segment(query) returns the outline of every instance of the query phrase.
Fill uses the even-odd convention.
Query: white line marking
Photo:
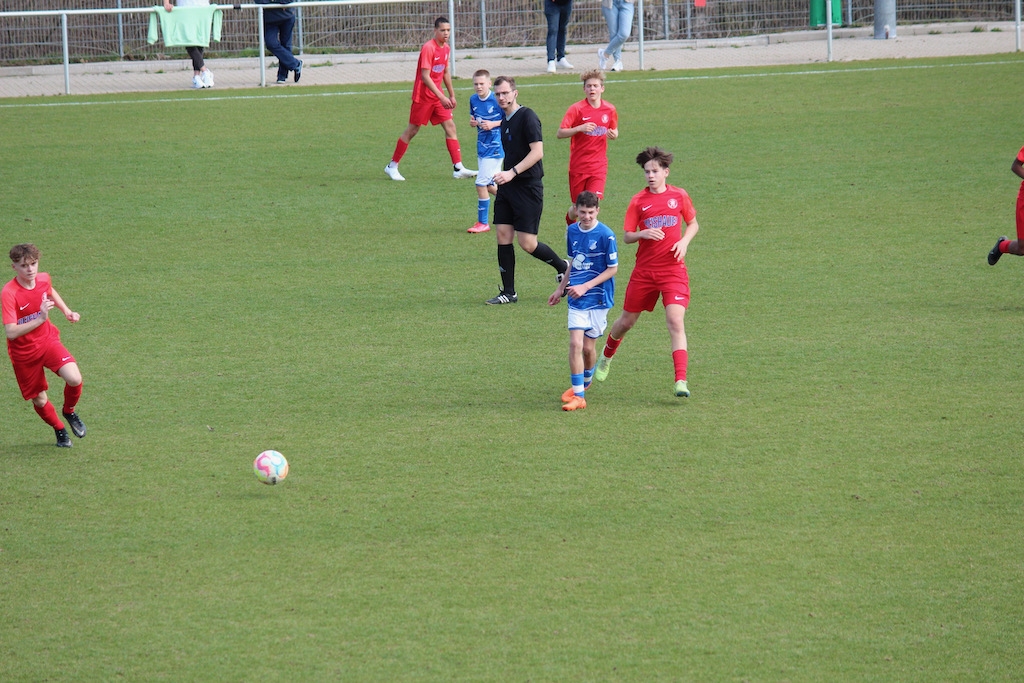
[[[738,74],[718,74],[626,79],[613,79],[613,83],[675,82],[795,76],[812,76],[909,70],[957,68],[1008,65],[1024,65],[1024,59],[964,63],[926,64],[874,67],[838,68],[811,70],[766,72]],[[250,100],[389,95],[394,94],[406,94],[410,91],[407,85],[388,90],[350,91],[315,93],[240,95],[203,97],[164,97],[153,99],[94,101],[74,101],[0,104],[0,109],[78,106],[100,106],[120,104],[151,104],[155,103],[210,102],[237,100]],[[516,85],[521,89],[552,87],[578,87],[577,82],[546,82]],[[787,65],[777,65],[782,70]]]

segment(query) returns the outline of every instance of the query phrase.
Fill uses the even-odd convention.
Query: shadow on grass
[[[46,457],[51,458],[55,456],[68,455],[73,455],[74,449],[59,448],[53,443],[33,442],[35,443],[17,445],[0,452],[0,460],[12,462],[32,458],[42,458]]]

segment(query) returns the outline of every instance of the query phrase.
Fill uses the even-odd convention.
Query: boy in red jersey
[[[608,166],[607,151],[607,140],[618,138],[617,111],[613,104],[603,100],[604,76],[600,70],[589,70],[581,75],[585,98],[573,104],[567,111],[556,134],[557,139],[571,138],[569,166],[569,184],[571,204],[566,216],[566,225],[571,225],[577,219],[575,201],[581,192],[590,190],[603,200]]]
[[[1005,236],[1000,237],[993,248],[989,252],[987,260],[989,265],[995,265],[1003,253],[1008,253],[1020,256],[1024,254],[1024,182],[1022,182],[1018,194],[1016,205],[1016,228],[1017,240],[1011,241]],[[1024,179],[1024,147],[1022,147],[1012,163],[1011,171],[1020,178]]]
[[[71,447],[72,443],[64,426],[45,393],[48,387],[44,372],[46,367],[65,380],[63,415],[78,438],[85,437],[86,428],[75,411],[82,392],[82,375],[73,357],[61,343],[59,329],[49,321],[50,310],[57,307],[72,324],[80,319],[79,313],[72,311],[52,287],[50,275],[38,271],[39,251],[32,243],[13,246],[9,254],[17,276],[4,286],[0,295],[0,306],[10,356],[18,383],[24,398],[31,401],[36,411],[45,422],[55,429],[58,447]]]
[[[398,164],[408,148],[409,144],[421,127],[428,124],[441,125],[446,137],[446,143],[453,165],[453,175],[455,179],[474,177],[477,172],[463,167],[452,110],[457,106],[451,77],[449,40],[452,26],[445,17],[438,17],[434,23],[435,37],[423,45],[420,52],[412,94],[412,102],[408,126],[399,137],[391,160],[384,170],[388,177],[399,182],[406,179],[398,172]],[[447,97],[441,90],[442,81],[447,91]]]
[[[648,187],[634,196],[627,210],[624,225],[624,240],[626,244],[639,243],[635,265],[626,289],[622,313],[612,326],[594,374],[595,380],[604,381],[608,375],[610,363],[624,336],[635,325],[642,311],[653,311],[659,297],[663,300],[670,337],[675,375],[675,396],[690,397],[686,379],[688,357],[684,318],[690,297],[685,257],[689,245],[699,229],[693,204],[685,190],[666,184],[673,155],[657,147],[648,147],[637,156],[636,161],[644,170]]]

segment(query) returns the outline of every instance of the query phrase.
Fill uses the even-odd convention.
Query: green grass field
[[[20,397],[9,363],[0,364],[0,680],[1009,681],[1024,678],[1024,610],[1021,448],[1023,261],[1008,256],[991,269],[984,258],[998,234],[1012,234],[1017,181],[1008,168],[1023,140],[1024,58],[1007,56],[702,72],[612,75],[605,96],[619,108],[621,137],[611,144],[609,182],[601,218],[619,232],[628,198],[644,186],[636,152],[654,143],[677,153],[670,180],[691,192],[702,228],[687,256],[694,296],[687,318],[692,399],[676,400],[663,312],[645,315],[623,343],[608,380],[590,390],[586,412],[562,413],[558,396],[568,386],[566,309],[546,307],[553,271],[519,252],[517,306],[484,307],[499,285],[493,235],[466,235],[476,216],[472,183],[452,181],[439,129],[421,131],[401,166],[406,183],[390,183],[381,172],[407,116],[407,85],[226,92],[182,93],[0,102],[3,252],[22,240],[38,244],[55,286],[83,321],[58,323],[87,380],[80,412],[90,431],[70,452],[54,448],[52,432]],[[522,81],[519,101],[540,113],[546,132],[546,213],[540,237],[563,254],[568,142],[554,139],[563,112],[583,91],[570,77]],[[252,477],[251,460],[266,447],[281,450],[292,463],[288,481],[268,488]],[[616,316],[636,250],[622,245]],[[476,149],[462,110],[459,135],[469,163]]]

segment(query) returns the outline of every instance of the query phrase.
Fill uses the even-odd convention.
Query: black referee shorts
[[[499,186],[494,204],[493,221],[494,225],[503,224],[513,225],[514,231],[538,235],[543,205],[543,186],[541,182],[531,183],[513,182]]]

